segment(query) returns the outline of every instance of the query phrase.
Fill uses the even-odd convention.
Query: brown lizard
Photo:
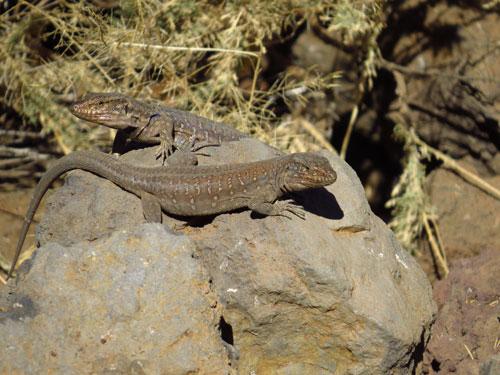
[[[141,198],[144,215],[148,222],[161,222],[161,210],[177,215],[186,216],[201,216],[221,213],[245,207],[264,215],[287,216],[287,211],[305,219],[304,213],[300,206],[294,205],[287,201],[275,201],[286,193],[330,185],[336,180],[336,174],[326,158],[313,153],[297,153],[255,162],[215,166],[151,167],[142,167],[123,162],[111,155],[94,151],[78,151],[67,155],[56,161],[40,180],[35,190],[26,215],[17,245],[16,252],[7,278],[11,277],[17,263],[27,232],[41,200],[53,181],[66,172],[76,169],[88,171],[105,178]]]
[[[225,124],[217,122],[180,110],[167,107],[158,103],[141,101],[119,93],[90,93],[70,106],[70,111],[79,118],[95,123],[123,131],[130,131],[129,136],[140,141],[150,143],[160,143],[160,148],[157,157],[161,156],[163,160],[176,149],[191,153],[208,146],[217,146],[226,141],[237,141],[248,136]],[[190,163],[195,164],[197,159],[190,159]]]

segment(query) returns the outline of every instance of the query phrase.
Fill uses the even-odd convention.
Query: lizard
[[[181,216],[202,216],[222,213],[241,208],[247,208],[262,215],[291,217],[286,213],[291,213],[305,220],[305,213],[301,207],[288,201],[278,200],[283,194],[331,185],[336,181],[337,175],[326,158],[315,153],[296,153],[254,162],[213,166],[151,167],[133,165],[120,160],[115,156],[96,151],[76,151],[57,160],[42,177],[36,187],[25,217],[10,270],[6,279],[11,277],[15,268],[30,225],[41,201],[51,184],[64,173],[77,169],[85,170],[106,179],[141,198],[144,217],[149,222],[161,222],[162,209],[168,213]]]
[[[211,146],[219,146],[222,142],[239,140],[249,136],[225,124],[213,121],[188,112],[168,107],[158,103],[142,101],[119,93],[89,93],[79,100],[70,105],[69,109],[72,114],[81,119],[126,132],[131,138],[148,143],[161,143],[156,157],[162,157],[163,161],[173,152],[174,148],[184,152],[184,156],[188,157],[188,164],[195,165],[197,161],[193,153],[204,147]]]

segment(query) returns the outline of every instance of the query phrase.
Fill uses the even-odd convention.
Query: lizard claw
[[[287,210],[288,211],[292,213],[301,219],[305,220],[306,219],[306,215],[304,210],[300,207],[299,207],[290,206],[286,208]]]
[[[162,159],[162,165],[164,165],[166,160],[169,155],[173,154],[174,150],[174,147],[172,143],[165,139],[161,139],[160,144],[156,153],[155,156],[157,159],[160,158]]]
[[[288,199],[279,203],[281,212],[281,216],[287,217],[288,219],[292,219],[292,217],[291,217],[284,212],[288,211],[290,213],[291,213],[304,220],[305,220],[306,216],[304,208],[293,200],[292,199]]]

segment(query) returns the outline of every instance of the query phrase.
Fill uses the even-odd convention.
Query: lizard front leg
[[[192,139],[191,137],[186,137],[186,135],[178,132],[175,136],[174,144],[176,151],[168,157],[167,161],[168,165],[173,166],[171,165],[182,166],[184,165],[193,166],[199,165],[198,164],[197,154],[191,151]]]
[[[263,201],[257,198],[252,198],[246,206],[253,211],[264,215],[271,216],[283,216],[292,219],[287,213],[291,213],[302,219],[305,219],[305,212],[301,206],[296,204],[292,204],[293,200],[279,201],[274,202],[274,203]]]
[[[162,157],[162,164],[164,164],[166,159],[169,155],[173,154],[174,150],[173,125],[171,129],[162,129],[159,134],[160,141],[160,145],[156,154],[156,158]]]
[[[158,136],[160,140],[160,145],[156,154],[156,158],[162,157],[162,164],[164,164],[167,157],[173,153],[174,149],[174,126],[172,122],[168,117],[161,114],[155,114],[150,116],[147,122],[136,130],[133,134],[134,137],[138,139]]]

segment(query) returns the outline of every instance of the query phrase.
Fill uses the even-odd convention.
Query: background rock
[[[404,101],[411,109],[405,113],[406,123],[413,124],[418,135],[425,142],[439,149],[456,160],[469,155],[482,176],[490,176],[500,173],[495,159],[500,145],[500,102],[498,98],[500,86],[496,80],[500,72],[497,53],[492,51],[489,42],[492,35],[497,35],[500,30],[498,12],[485,12],[479,2],[470,2],[470,6],[444,1],[429,2],[422,0],[410,0],[395,4],[387,22],[388,27],[382,32],[379,41],[383,55],[387,60],[401,65],[413,72],[424,72],[429,75],[404,74],[405,88]],[[380,83],[387,86],[388,82]]]
[[[449,260],[478,255],[484,248],[495,248],[500,249],[500,202],[484,192],[468,183],[454,173],[442,168],[432,173],[428,179],[428,189],[431,203],[436,209],[440,230]],[[486,182],[498,188],[500,187],[500,175],[492,178],[485,178]]]
[[[164,217],[166,224],[182,235],[178,241],[194,244],[194,257],[184,261],[204,271],[187,273],[176,266],[177,258],[169,235],[164,234],[165,239],[150,237],[141,214],[139,199],[105,180],[84,172],[72,172],[66,185],[52,196],[38,234],[42,244],[52,241],[67,245],[76,244],[98,254],[111,252],[94,239],[114,232],[112,238],[120,235],[115,230],[130,231],[148,241],[135,259],[114,253],[121,268],[106,262],[98,262],[98,267],[77,267],[73,274],[83,282],[74,286],[74,296],[80,286],[87,290],[84,280],[98,278],[106,286],[128,266],[145,278],[152,270],[140,260],[150,253],[176,270],[175,276],[161,282],[151,280],[160,294],[178,288],[178,280],[197,280],[182,288],[185,298],[166,297],[166,305],[183,315],[191,308],[197,313],[188,324],[210,345],[198,353],[189,351],[182,353],[194,353],[191,366],[201,368],[203,358],[214,358],[210,365],[225,371],[221,347],[214,336],[214,324],[220,322],[220,333],[228,352],[226,359],[240,373],[336,373],[359,374],[385,373],[404,374],[412,371],[421,357],[435,310],[430,285],[417,263],[400,246],[389,229],[370,211],[361,185],[353,170],[340,158],[326,153],[338,175],[337,182],[328,188],[296,194],[295,198],[308,210],[306,220],[257,216],[246,210],[204,218],[192,219],[187,227],[181,220]],[[272,157],[276,152],[253,139],[208,149],[212,158],[200,157],[200,164],[210,164],[257,160]],[[62,290],[59,276],[67,274],[63,265],[38,266],[40,254],[25,279],[44,277],[42,285],[53,284],[44,297],[50,301],[53,289]],[[107,303],[109,310],[131,324],[130,306],[134,306],[134,293],[123,293],[119,303]],[[43,330],[5,318],[9,325],[0,325],[0,332],[8,327],[10,336],[22,331],[28,336],[44,336]],[[68,337],[68,327],[63,319],[57,326],[69,352],[80,346],[81,337]],[[124,158],[136,163],[150,163],[154,149],[128,153]],[[194,308],[190,305],[206,293],[208,280],[217,297],[218,320],[208,296]],[[178,330],[177,321],[167,318],[159,330]],[[67,315],[73,315],[67,302],[58,301],[54,304]],[[147,351],[140,359],[155,365],[156,356]],[[151,345],[150,338],[144,335],[133,337],[141,345]],[[41,339],[32,345],[42,344],[38,350],[46,355],[49,346]],[[77,303],[84,305],[92,301],[92,295],[84,295]],[[109,361],[108,354],[99,350],[94,355]],[[128,292],[137,290],[142,283],[127,285]],[[12,295],[18,298],[28,292],[14,290]],[[37,252],[46,254],[55,251],[44,247]],[[19,283],[19,288],[29,288],[27,280]],[[23,346],[15,346],[22,356]],[[7,314],[14,314],[10,305]],[[86,259],[81,253],[76,259]]]

